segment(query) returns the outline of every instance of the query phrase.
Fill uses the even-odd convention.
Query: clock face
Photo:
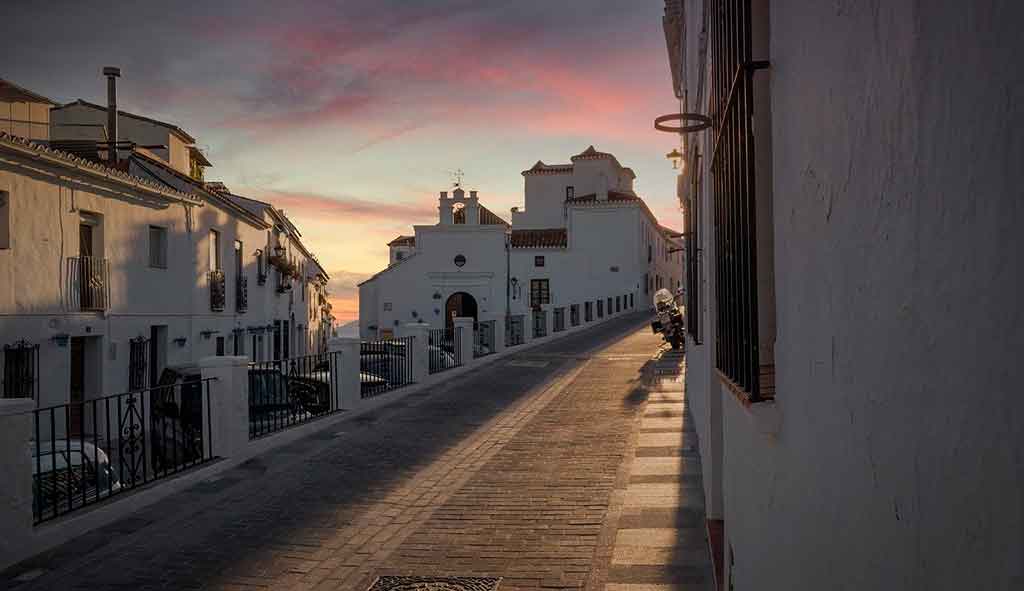
[[[458,254],[454,259],[454,264],[458,267],[462,268],[461,267],[465,265],[466,261],[466,257],[461,254]]]

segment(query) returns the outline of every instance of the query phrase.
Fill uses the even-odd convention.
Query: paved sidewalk
[[[631,315],[499,361],[254,459],[125,518],[0,574],[0,588],[52,589],[367,589],[378,575],[503,576],[500,589],[601,587],[622,569],[611,561],[620,498],[631,461],[634,438],[658,341],[646,328],[637,330],[643,315]],[[602,339],[611,343],[595,351],[589,350]]]

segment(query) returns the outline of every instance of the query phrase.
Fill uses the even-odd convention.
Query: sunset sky
[[[523,171],[539,160],[562,163],[591,144],[615,155],[638,174],[636,188],[664,224],[680,228],[680,216],[673,199],[675,175],[664,155],[674,147],[675,137],[653,131],[652,118],[679,108],[672,94],[661,22],[661,0],[438,0],[434,1],[362,0],[327,2],[106,3],[6,1],[0,30],[0,76],[61,102],[82,98],[105,104],[104,65],[120,65],[119,104],[123,109],[178,124],[196,137],[215,167],[207,170],[207,180],[223,180],[234,192],[266,200],[287,211],[330,274],[336,317],[343,322],[357,316],[356,283],[387,265],[386,242],[418,223],[436,223],[436,194],[451,185],[450,170],[464,169],[466,188],[479,189],[482,203],[508,220],[510,207],[523,204]]]

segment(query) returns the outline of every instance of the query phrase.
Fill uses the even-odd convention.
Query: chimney
[[[470,193],[470,198],[473,199],[477,199],[477,193],[479,193],[475,190],[471,190]]]
[[[118,140],[117,106],[116,97],[116,78],[120,77],[120,69],[116,67],[103,67],[103,75],[107,77],[107,90],[108,98],[107,115],[108,119],[107,126],[107,139],[109,146],[108,158],[112,164],[116,164],[118,159],[116,144]]]

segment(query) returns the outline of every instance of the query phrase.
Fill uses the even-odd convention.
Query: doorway
[[[70,357],[69,406],[67,433],[69,437],[82,436],[83,427],[82,422],[83,418],[82,406],[85,396],[85,346],[83,337],[72,337],[70,343]]]
[[[478,312],[476,300],[473,296],[465,292],[456,292],[449,297],[446,304],[445,317],[446,328],[450,329],[454,327],[453,318],[458,317],[469,317],[473,318],[475,324],[477,320]]]
[[[96,429],[96,424],[85,425],[91,414],[83,412],[84,402],[100,390],[100,368],[102,363],[101,350],[101,337],[71,337],[70,342],[70,353],[68,397],[67,433],[69,437],[79,436],[83,434],[89,434]]]

